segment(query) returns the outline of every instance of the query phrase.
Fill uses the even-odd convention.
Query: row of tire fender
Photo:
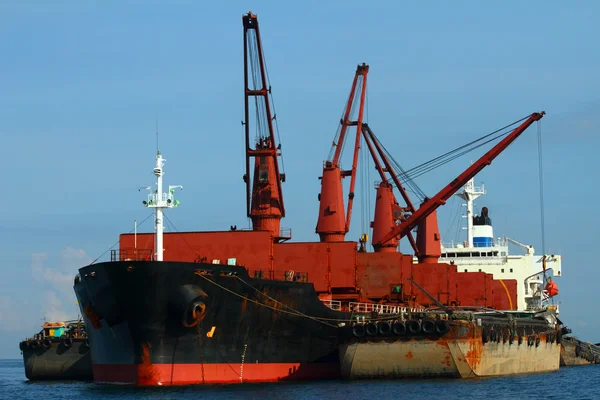
[[[20,350],[23,351],[30,348],[33,349],[37,349],[41,348],[46,349],[50,349],[52,346],[52,341],[46,337],[45,339],[41,340],[22,341],[19,345]],[[67,337],[68,338],[62,338],[59,345],[67,348],[71,347],[73,343],[72,339]],[[85,347],[89,348],[89,342],[87,338],[83,343]]]
[[[502,342],[512,344],[516,340],[512,330],[504,330],[490,329],[486,327],[482,331],[482,343],[495,342],[499,343]],[[517,335],[517,341],[519,345],[523,344],[524,342],[529,346],[539,347],[541,339],[539,335]],[[560,339],[555,332],[546,333],[546,342],[549,343],[560,342]]]
[[[576,357],[579,357],[584,359],[591,363],[594,363],[599,364],[600,362],[600,356],[592,354],[591,352],[584,350],[583,351],[579,345],[577,345],[575,349],[575,353]]]
[[[352,328],[352,332],[355,337],[360,338],[367,336],[371,337],[382,336],[392,336],[419,335],[423,334],[428,335],[442,335],[450,331],[450,323],[446,320],[438,320],[427,319],[423,320],[413,320],[401,321],[397,320],[391,321],[372,321],[365,323],[357,323]]]

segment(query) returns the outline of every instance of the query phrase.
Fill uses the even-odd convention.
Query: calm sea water
[[[25,376],[22,360],[0,360],[0,399],[33,399],[37,400],[56,399],[64,400],[75,399],[148,399],[155,400],[220,399],[262,399],[288,400],[295,399],[341,399],[345,400],[360,399],[459,399],[463,400],[476,399],[562,399],[600,399],[600,365],[565,368],[553,373],[522,376],[466,380],[373,381],[333,381],[313,383],[291,383],[251,384],[227,386],[167,387],[140,388],[77,382],[28,382]]]

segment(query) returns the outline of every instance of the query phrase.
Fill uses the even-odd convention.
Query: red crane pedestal
[[[319,208],[319,215],[316,230],[320,237],[320,242],[343,242],[347,232],[344,209],[344,203],[341,195],[342,191],[342,174],[339,166],[334,165],[330,162],[326,162],[321,180],[322,187],[319,196],[320,205]]]
[[[249,150],[250,155],[257,154],[254,169],[252,191],[250,217],[252,221],[253,230],[264,230],[269,231],[277,238],[280,234],[280,224],[282,216],[283,205],[279,197],[277,170],[275,164],[276,162],[277,150],[273,149],[269,139],[263,139],[257,145],[257,150]]]
[[[376,190],[376,197],[374,219],[370,226],[373,228],[373,243],[378,243],[380,239],[393,229],[396,225],[395,221],[401,220],[403,209],[398,204],[392,191],[393,187],[389,182],[381,182]],[[395,252],[399,244],[398,237],[394,237],[388,241],[375,247],[375,252]]]
[[[424,264],[437,263],[441,255],[441,246],[439,229],[438,227],[437,212],[433,211],[419,222],[417,226],[417,236],[416,241],[419,252],[418,258],[420,263]]]

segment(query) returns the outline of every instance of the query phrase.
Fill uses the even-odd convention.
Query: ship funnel
[[[489,216],[489,212],[487,207],[483,207],[479,216],[473,216],[473,247],[489,247],[493,246],[493,231],[491,218]]]

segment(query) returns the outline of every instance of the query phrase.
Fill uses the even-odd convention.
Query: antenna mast
[[[169,186],[168,193],[163,193],[163,165],[166,160],[162,158],[161,152],[157,151],[156,164],[153,171],[157,179],[155,193],[149,193],[147,200],[143,200],[143,205],[146,207],[155,209],[155,261],[163,261],[163,233],[164,229],[163,218],[163,209],[167,209],[176,207],[181,203],[175,199],[174,192],[175,188],[183,189],[182,185]],[[151,190],[149,186],[144,189]]]

